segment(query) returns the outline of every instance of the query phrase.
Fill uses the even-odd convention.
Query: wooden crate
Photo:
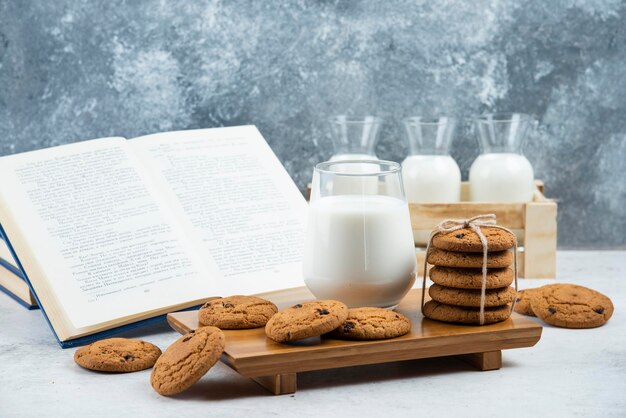
[[[540,181],[536,181],[536,188],[532,201],[525,203],[492,203],[472,202],[468,201],[469,191],[469,182],[462,182],[461,203],[413,203],[409,204],[412,225],[414,232],[425,234],[430,231],[440,222],[445,219],[456,218],[469,218],[476,215],[494,213],[499,224],[515,231],[519,241],[518,260],[519,276],[529,278],[556,278],[557,219],[557,204],[554,200],[548,199],[544,196],[544,184]],[[425,252],[417,249],[418,268],[421,276],[423,268]]]

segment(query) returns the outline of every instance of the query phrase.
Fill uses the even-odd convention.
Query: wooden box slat
[[[413,230],[431,230],[440,222],[445,219],[457,219],[471,217],[467,214],[484,214],[491,213],[495,214],[500,224],[505,225],[510,228],[519,229],[524,228],[524,203],[489,203],[467,202],[462,202],[451,204],[425,203],[412,203],[409,205]]]
[[[419,246],[424,244],[428,234],[440,222],[445,219],[469,218],[476,215],[492,213],[496,215],[498,224],[514,230],[523,249],[518,252],[519,270],[519,277],[546,278],[554,278],[556,274],[557,224],[557,203],[553,200],[544,197],[544,183],[536,180],[536,188],[531,202],[521,203],[469,202],[469,182],[462,182],[461,195],[462,201],[457,203],[410,203],[409,207],[413,231],[419,236]],[[420,275],[423,269],[423,254],[417,253]]]

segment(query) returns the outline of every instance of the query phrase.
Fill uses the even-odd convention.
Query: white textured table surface
[[[28,311],[0,293],[0,417],[27,416],[181,416],[234,417],[285,416],[299,417],[364,416],[542,416],[556,417],[567,416],[626,416],[626,252],[560,252],[558,258],[558,281],[583,284],[609,295],[615,304],[615,313],[607,325],[597,329],[571,330],[545,326],[541,340],[534,348],[503,351],[503,369],[480,373],[457,360],[449,358],[413,361],[300,374],[298,382],[298,392],[294,395],[272,396],[253,382],[240,376],[220,363],[187,392],[172,398],[160,397],[149,385],[149,371],[117,375],[98,374],[81,369],[72,362],[73,351],[59,348],[39,311]],[[125,335],[147,339],[165,349],[178,335],[164,324]],[[521,287],[534,287],[553,281],[521,280]]]

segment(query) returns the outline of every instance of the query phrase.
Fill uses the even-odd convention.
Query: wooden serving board
[[[412,289],[395,310],[411,318],[412,326],[410,333],[394,339],[371,341],[343,341],[324,337],[305,340],[292,344],[279,344],[267,338],[263,328],[247,330],[225,330],[226,346],[221,360],[240,374],[251,378],[275,394],[295,393],[296,389],[296,376],[298,372],[435,357],[460,356],[480,370],[493,370],[501,368],[501,350],[534,346],[540,339],[542,328],[539,324],[516,313],[504,322],[482,326],[457,325],[430,320],[422,316],[420,307],[421,289]],[[259,295],[272,301],[281,309],[292,306],[298,303],[315,299],[306,288],[296,288]],[[197,310],[167,314],[168,323],[176,330],[183,334],[198,328]]]

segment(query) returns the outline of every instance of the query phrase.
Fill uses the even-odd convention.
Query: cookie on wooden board
[[[462,289],[481,289],[482,279],[482,268],[455,268],[436,266],[429,269],[429,277],[433,282],[444,286]],[[490,289],[506,287],[512,284],[514,279],[514,270],[506,266],[506,268],[500,268],[488,269],[486,277],[486,288]]]
[[[535,316],[535,315],[532,309],[530,300],[533,293],[537,291],[542,288],[533,288],[521,290],[517,293],[516,300],[514,307],[514,311],[526,315],[531,316]]]
[[[480,307],[481,294],[481,290],[473,289],[458,289],[435,284],[429,287],[429,294],[432,299],[443,304],[468,307]],[[484,307],[492,307],[501,306],[510,304],[515,299],[516,293],[514,288],[508,287],[494,289],[486,289],[485,296]]]
[[[482,268],[483,262],[483,257],[482,253],[463,252],[456,252],[443,250],[436,248],[430,248],[427,257],[427,262],[433,265],[437,266],[461,268]],[[509,267],[513,262],[513,255],[510,250],[495,252],[489,252],[487,260],[487,268],[500,268]]]
[[[150,381],[153,388],[161,395],[174,395],[187,389],[199,380],[219,359],[225,347],[225,337],[222,331],[215,327],[207,326],[183,335],[172,344],[168,348],[157,361],[153,368]]]
[[[409,332],[411,328],[411,322],[406,316],[388,309],[372,307],[349,308],[347,320],[328,335],[340,339],[367,340],[373,340],[395,338],[403,335]]]
[[[531,306],[535,315],[547,323],[555,326],[569,328],[591,328],[603,325],[609,320],[613,313],[614,307],[611,300],[606,296],[594,290],[582,286],[571,284],[554,284],[543,286],[531,295]]]
[[[161,354],[161,350],[156,346],[148,342],[140,340],[121,338],[110,338],[95,342],[79,349],[74,354],[74,359],[77,364],[84,368],[96,371],[121,373],[128,372],[132,372],[151,368],[155,363]]]
[[[483,252],[483,247],[479,237],[471,228],[463,228],[455,231],[444,233],[439,233],[433,237],[432,245],[437,248],[449,251],[464,252]],[[501,251],[513,248],[515,243],[515,236],[509,232],[499,228],[489,226],[480,228],[487,241],[487,247],[489,252]]]
[[[455,306],[443,304],[433,300],[429,300],[424,305],[424,316],[430,319],[446,322],[468,324],[480,324],[480,308],[474,308]],[[488,308],[484,308],[484,324],[489,324],[503,321],[510,317],[511,309],[511,305],[504,305],[504,306]]]
[[[198,311],[198,317],[200,325],[205,326],[213,326],[223,329],[247,329],[265,326],[267,322],[278,310],[275,304],[259,297],[237,295],[228,297],[215,299],[208,302]]]
[[[265,328],[266,335],[272,340],[283,343],[322,335],[331,331],[338,327],[347,319],[348,313],[348,308],[344,303],[332,300],[320,300],[316,301],[301,303],[277,313],[269,320]]]

